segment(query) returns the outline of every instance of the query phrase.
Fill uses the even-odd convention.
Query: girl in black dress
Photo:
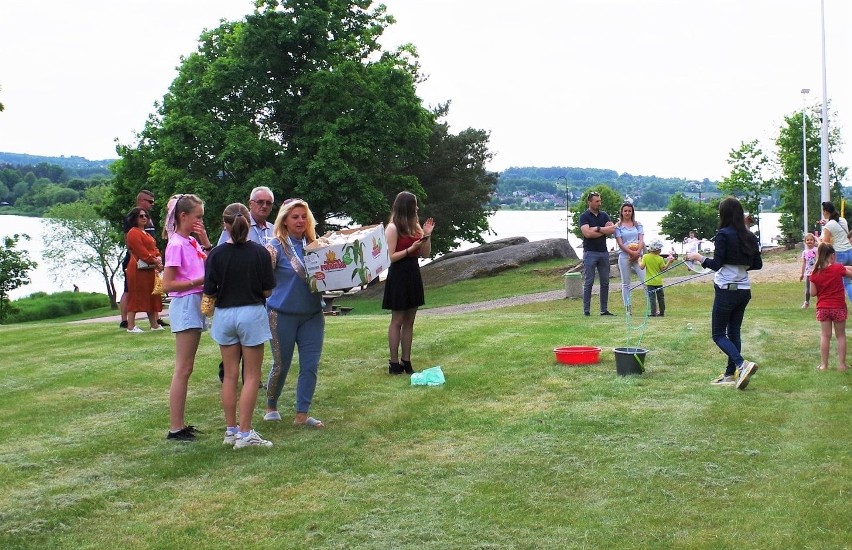
[[[412,193],[404,191],[396,195],[390,219],[385,231],[391,262],[385,284],[382,308],[391,310],[391,318],[388,334],[390,357],[388,370],[389,374],[413,373],[414,369],[410,360],[414,322],[418,307],[425,304],[423,285],[420,273],[418,258],[430,256],[431,250],[430,237],[434,227],[434,219],[428,218],[421,227],[418,217],[417,199]]]

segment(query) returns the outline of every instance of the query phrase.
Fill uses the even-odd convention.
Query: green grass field
[[[325,430],[298,429],[289,422],[263,423],[261,397],[254,424],[274,448],[233,450],[221,444],[223,424],[217,375],[218,349],[205,334],[190,384],[187,418],[207,433],[191,444],[166,442],[168,388],[174,361],[173,338],[169,333],[126,334],[113,324],[32,323],[0,327],[0,413],[5,436],[0,441],[0,547],[5,548],[707,548],[846,548],[852,543],[848,518],[852,397],[849,374],[817,372],[819,332],[812,310],[802,310],[799,282],[756,284],[744,327],[744,355],[761,366],[746,391],[709,386],[725,362],[708,335],[712,289],[708,283],[667,288],[667,317],[629,324],[623,317],[582,317],[579,301],[565,300],[457,315],[421,315],[416,324],[414,368],[441,365],[448,383],[436,388],[410,387],[407,378],[387,376],[387,316],[360,303],[351,315],[328,318],[318,390],[310,413],[326,422]],[[530,273],[511,274],[427,291],[427,301],[436,306],[454,297],[491,296],[519,284]],[[616,377],[612,348],[639,340],[649,351],[644,376]],[[603,348],[599,365],[570,367],[556,363],[551,349],[566,345],[595,345]],[[551,290],[564,284],[552,265],[537,268]],[[281,402],[293,402],[293,386],[288,382]]]

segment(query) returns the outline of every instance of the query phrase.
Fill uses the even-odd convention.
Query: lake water
[[[11,292],[11,299],[17,299],[38,291],[55,292],[62,290],[72,290],[75,283],[84,292],[106,292],[103,279],[98,273],[90,272],[81,274],[67,269],[54,269],[45,260],[42,238],[48,224],[44,219],[18,216],[0,215],[0,237],[20,233],[27,233],[32,240],[19,242],[18,249],[27,250],[31,258],[40,264],[35,270],[30,272],[31,283]],[[562,211],[497,211],[490,220],[492,232],[483,236],[487,242],[510,237],[523,236],[533,241],[555,238],[565,238],[567,230],[566,213]],[[664,252],[673,248],[681,253],[680,245],[668,241],[659,235],[659,221],[668,212],[662,211],[637,211],[637,218],[644,226],[646,243],[655,238],[660,238],[664,244]],[[779,213],[765,213],[761,215],[762,245],[772,245],[779,234]],[[582,255],[581,241],[572,235],[568,235],[569,241],[578,254]],[[459,249],[470,248],[473,244],[465,243]],[[116,284],[120,293],[122,283],[119,279]]]

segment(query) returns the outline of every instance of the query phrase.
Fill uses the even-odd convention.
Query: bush
[[[109,299],[105,294],[96,293],[68,292],[53,293],[49,295],[43,292],[36,292],[29,296],[12,302],[14,310],[5,321],[9,324],[58,318],[110,306]]]

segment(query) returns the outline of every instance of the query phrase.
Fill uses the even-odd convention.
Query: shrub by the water
[[[27,297],[11,302],[12,310],[6,321],[7,324],[52,319],[80,313],[109,306],[109,298],[104,294],[97,293],[65,292],[49,294],[42,292],[37,292]]]

